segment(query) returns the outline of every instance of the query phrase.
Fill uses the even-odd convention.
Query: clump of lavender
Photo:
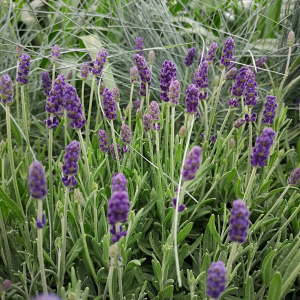
[[[56,63],[57,59],[58,60],[60,53],[60,49],[58,45],[57,44],[55,45],[51,48],[51,54],[52,62],[55,63]]]
[[[86,80],[89,74],[89,67],[87,63],[85,62],[84,61],[81,65],[81,78],[84,82]]]
[[[98,53],[94,63],[93,66],[92,71],[91,69],[92,74],[96,75],[100,75],[101,74],[108,55],[108,54],[105,48],[102,48]]]
[[[149,51],[149,55],[148,59],[149,65],[152,65],[154,63],[155,57],[155,52],[152,50]]]
[[[141,100],[140,99],[136,99],[138,100],[135,100],[134,105],[136,111],[140,108],[141,104]]]
[[[196,174],[197,173],[200,166],[202,154],[202,148],[198,146],[194,146],[191,150],[187,155],[185,162],[183,166],[182,175],[185,181],[193,180],[195,178]]]
[[[75,180],[75,175],[77,174],[78,170],[78,163],[80,152],[80,146],[79,142],[75,141],[72,141],[66,148],[66,152],[64,156],[64,163],[62,167],[62,170],[64,175],[62,178],[62,180],[65,186],[70,188],[70,190],[74,188],[77,182],[76,178]]]
[[[179,104],[180,94],[180,84],[178,80],[177,79],[173,79],[170,83],[168,96],[170,101],[171,105],[176,106]]]
[[[114,147],[114,144],[111,144],[110,149],[110,153],[111,153],[114,160],[117,161],[117,158]],[[119,162],[122,158],[121,149],[119,145],[120,144],[116,144],[117,152],[118,152]]]
[[[138,50],[138,54],[142,56],[144,55],[144,52],[140,50],[143,50],[144,48],[143,40],[142,37],[137,37],[135,43],[135,50]]]
[[[214,299],[218,299],[223,292],[225,291],[227,279],[227,271],[223,262],[221,261],[217,261],[219,262],[213,262],[210,267],[208,271],[207,282],[206,292],[208,296]]]
[[[256,73],[258,73],[260,68],[264,67],[263,66],[267,61],[267,57],[262,57],[264,58],[261,58],[256,61],[255,60],[256,69]],[[255,72],[255,68],[252,68],[252,71]]]
[[[103,108],[105,116],[108,120],[113,120],[116,118],[117,114],[117,109],[116,102],[113,96],[113,93],[107,88],[105,88],[103,92]]]
[[[141,81],[140,94],[142,96],[146,96],[146,83],[148,84],[148,88],[150,88],[151,82],[151,72],[146,62],[144,57],[136,53],[134,57],[136,66],[137,66]]]
[[[226,41],[223,48],[222,52],[221,61],[220,59],[220,64],[224,66],[224,67],[228,67],[230,65],[233,55],[233,50],[235,45],[234,41],[230,36]]]
[[[168,94],[170,85],[172,80],[177,76],[175,64],[173,62],[165,60],[163,64],[162,65],[160,79],[160,85],[161,91],[162,91],[160,95],[162,100],[166,102],[169,102],[170,100]]]
[[[288,179],[288,184],[293,185],[297,184],[298,180],[299,182],[300,176],[300,168],[298,168],[293,171]]]
[[[274,119],[275,117],[277,104],[276,103],[276,96],[268,95],[266,98],[267,100],[265,104],[265,109],[263,112],[262,122],[266,125],[271,125],[274,123]]]
[[[199,102],[199,89],[193,84],[192,84],[187,88],[186,93],[186,97],[185,101],[186,105],[186,112],[190,113],[191,114],[195,114],[197,113],[197,109]]]
[[[212,63],[214,60],[215,59],[218,47],[216,42],[212,42],[210,46],[208,52],[206,56],[206,61],[207,59],[208,63]]]
[[[49,73],[47,72],[45,72],[41,74],[42,80],[42,85],[44,92],[45,95],[48,96],[49,96],[52,85],[51,79]]]
[[[6,105],[10,105],[12,103],[13,97],[13,85],[10,76],[5,74],[0,77],[0,96],[2,103]]]
[[[145,132],[149,132],[149,131],[151,128],[151,117],[147,112],[143,117],[143,123]]]
[[[16,80],[20,85],[24,85],[28,83],[28,79],[30,68],[30,59],[31,59],[29,55],[23,54],[20,59],[19,61],[17,73],[18,73],[18,75]]]
[[[80,129],[85,125],[86,121],[86,120],[83,116],[82,104],[81,103],[80,99],[77,94],[76,90],[72,85],[67,83],[65,86],[64,93],[64,100],[65,108],[67,112],[67,117],[68,117],[72,120],[70,124],[70,126],[74,129]]]
[[[193,47],[189,49],[188,48],[187,54],[185,58],[185,62],[184,63],[186,66],[187,67],[191,66],[195,58],[196,54],[196,49],[197,48]]]
[[[136,68],[135,66],[131,68],[130,71],[130,82],[133,83],[137,82],[138,76],[139,75],[137,67]]]
[[[107,135],[105,130],[103,130],[99,129],[98,134],[98,138],[99,146],[100,150],[106,153],[107,151],[108,153],[109,148]]]
[[[201,64],[196,70],[194,74],[193,83],[200,91],[199,96],[199,100],[203,100],[207,98],[207,91],[204,91],[205,87],[206,89],[208,85],[208,69],[209,63],[207,60],[203,60],[201,63]]]
[[[249,68],[245,75],[246,76],[245,89],[245,103],[248,107],[252,107],[256,105],[257,101],[258,94],[256,90],[257,86],[257,82],[255,80],[255,75]]]
[[[271,148],[273,144],[273,140],[276,135],[275,131],[271,128],[268,127],[264,128],[262,133],[256,140],[255,146],[252,151],[252,153],[250,156],[250,163],[255,167],[264,167],[269,156],[270,152],[270,148]]]
[[[233,208],[231,209],[229,222],[230,226],[229,233],[229,237],[232,242],[244,243],[246,241],[248,229],[249,227],[249,215],[250,213],[244,201],[240,199],[233,201]]]
[[[33,161],[29,168],[29,185],[30,193],[31,197],[37,199],[42,200],[46,197],[47,193],[47,183],[44,168],[42,164],[38,161]]]
[[[121,134],[122,140],[125,145],[123,148],[124,153],[127,153],[129,150],[128,144],[132,143],[131,142],[131,131],[129,126],[124,123],[123,125],[122,123],[121,130]]]

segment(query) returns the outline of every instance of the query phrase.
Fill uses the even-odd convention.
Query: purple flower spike
[[[149,131],[151,128],[151,117],[147,112],[143,117],[143,123],[145,132],[149,132]]]
[[[38,229],[43,229],[45,224],[46,224],[46,220],[44,212],[42,215],[42,220],[38,220],[40,219],[36,218],[36,225]]]
[[[199,89],[193,84],[192,84],[187,88],[186,93],[186,97],[185,101],[186,105],[186,112],[190,113],[191,114],[195,114],[197,113],[197,109],[199,102]]]
[[[230,240],[233,242],[243,243],[246,241],[248,228],[249,228],[249,215],[250,213],[244,201],[240,199],[233,201],[233,208],[231,209],[229,223],[230,223],[229,236]]]
[[[101,74],[105,63],[106,63],[106,59],[108,55],[108,54],[105,48],[104,48],[99,51],[93,66],[92,71],[91,69],[92,74],[96,75],[100,75]]]
[[[249,69],[245,66],[243,66],[240,70],[238,75],[237,75],[235,83],[231,90],[231,93],[235,96],[239,97],[242,96],[245,88],[245,83],[247,79],[246,74]]]
[[[162,65],[161,72],[160,87],[162,91],[160,95],[162,100],[166,102],[169,102],[170,100],[168,96],[169,88],[172,80],[177,76],[175,64],[173,62],[165,60],[163,64]]]
[[[176,106],[179,104],[180,94],[181,89],[180,88],[180,84],[178,80],[176,78],[175,80],[173,79],[170,84],[169,88],[169,92],[168,96],[171,102],[171,105]]]
[[[134,102],[134,106],[136,111],[140,108],[141,102],[141,101],[142,100],[138,99]]]
[[[110,149],[110,153],[111,153],[114,160],[117,161],[117,158],[115,153],[114,144],[111,144]],[[116,143],[118,155],[119,159],[119,162],[122,158],[121,149],[118,143],[117,145]]]
[[[112,93],[113,93],[113,97],[116,102],[119,102],[120,100],[120,92],[118,88],[119,87],[114,87]]]
[[[140,90],[139,94],[142,96],[146,96],[146,83],[148,83],[148,89],[150,89],[151,83],[151,72],[146,62],[144,57],[138,54],[135,54],[134,59],[135,59],[135,63],[137,67],[140,76],[141,82]]]
[[[197,48],[193,47],[189,49],[185,58],[185,62],[184,63],[187,67],[191,66],[195,58],[196,54],[196,49]]]
[[[206,292],[208,296],[214,299],[218,299],[223,292],[225,291],[227,279],[227,271],[223,262],[221,261],[217,261],[219,262],[213,262],[210,267],[208,271],[207,283]]]
[[[299,168],[297,169],[296,169],[293,171],[288,179],[288,184],[293,185],[297,184],[298,180],[299,182],[300,176],[300,168]]]
[[[239,128],[240,127],[245,123],[245,119],[240,118],[236,120],[233,125],[234,125],[235,128]]]
[[[210,137],[210,141],[213,142],[217,141],[216,140],[216,136],[214,135]]]
[[[213,42],[210,46],[206,58],[209,63],[212,63],[214,60],[215,59],[218,47],[216,42]]]
[[[70,187],[70,190],[74,188],[77,182],[74,176],[77,174],[78,170],[78,163],[80,152],[80,146],[79,142],[75,141],[72,141],[66,148],[66,152],[64,156],[64,163],[62,167],[62,170],[65,176],[61,178],[63,182],[66,187]]]
[[[235,45],[234,41],[230,36],[226,41],[223,48],[222,52],[221,61],[220,59],[220,64],[224,66],[224,67],[228,67],[230,65],[233,55],[233,50]]]
[[[59,125],[59,121],[57,117],[55,116],[53,116],[52,120],[50,117],[45,120],[44,121],[45,127],[46,125],[49,129],[53,129],[55,128]]]
[[[256,73],[258,73],[260,71],[259,68],[262,68],[265,63],[266,63],[268,59],[267,57],[262,57],[264,58],[259,59],[256,61],[255,62],[256,67],[257,69]],[[251,69],[254,71],[252,72],[255,72],[255,68]]]
[[[264,128],[262,133],[256,140],[255,146],[252,151],[252,153],[250,156],[250,163],[255,167],[264,167],[269,156],[270,152],[270,148],[271,148],[273,144],[273,140],[276,135],[275,131],[271,128],[268,127]]]
[[[150,104],[149,111],[151,118],[152,122],[159,122],[160,118],[160,111],[158,103],[156,101],[152,101]]]
[[[112,184],[111,189],[112,195],[115,192],[127,192],[127,181],[123,173],[116,173],[112,178]]]
[[[30,67],[30,59],[31,59],[29,55],[23,54],[21,57],[20,61],[19,59],[18,72],[18,76],[16,81],[21,85],[27,84],[28,83],[28,79]]]
[[[241,98],[236,98],[238,99],[232,99],[228,100],[228,104],[230,108],[234,108],[238,107],[239,104],[241,100]]]
[[[142,37],[137,37],[135,42],[136,42],[135,46],[135,50],[143,50],[144,48],[143,40]],[[138,51],[138,54],[142,56],[144,55],[144,52],[142,51]]]
[[[37,199],[42,200],[46,197],[47,193],[47,184],[46,177],[43,165],[38,161],[33,161],[29,168],[29,185],[30,193],[31,197]]]
[[[40,295],[33,299],[31,300],[61,300],[61,298],[60,298],[54,294],[50,294],[46,295],[40,294]]]
[[[12,103],[13,97],[13,85],[10,76],[5,74],[0,77],[0,97],[3,104],[9,105]]]
[[[51,56],[54,64],[58,59],[60,54],[60,49],[58,45],[57,44],[55,45],[51,48]]]
[[[98,137],[99,145],[100,150],[106,153],[107,151],[108,153],[109,147],[108,142],[107,135],[105,130],[101,130],[101,128],[98,133]]]
[[[151,66],[154,62],[155,58],[155,52],[152,50],[149,51],[148,61]]]
[[[117,109],[116,102],[113,96],[113,93],[107,88],[106,87],[103,93],[103,107],[106,119],[113,120],[116,118],[117,114]]]
[[[133,83],[137,82],[138,75],[138,71],[137,66],[136,68],[135,66],[131,68],[130,71],[130,82]]]
[[[225,77],[227,81],[234,80],[236,79],[237,73],[237,69],[238,68],[234,67],[232,68],[226,73],[226,77]]]
[[[277,104],[276,103],[276,97],[271,95],[268,95],[266,98],[267,100],[265,104],[265,109],[263,112],[262,122],[267,125],[271,125],[274,123],[274,119],[275,117]]]
[[[84,82],[86,80],[89,74],[89,67],[87,63],[85,62],[84,61],[81,65],[81,78]]]
[[[124,191],[120,192],[114,192],[108,202],[108,222],[110,225],[114,225],[117,223],[124,223],[127,221],[130,204],[129,200],[128,193]]]
[[[245,75],[246,75],[245,90],[245,104],[250,107],[256,106],[258,94],[256,90],[257,86],[257,82],[255,80],[255,75],[249,68],[248,70]]]
[[[207,60],[203,60],[201,64],[196,70],[194,74],[193,83],[197,88],[201,89],[199,96],[199,100],[203,100],[206,99],[207,95],[207,92],[201,90],[207,88],[208,84],[208,69],[209,63]]]
[[[121,135],[123,143],[128,144],[132,143],[131,142],[131,131],[129,126],[125,124],[122,124],[121,129]]]
[[[42,80],[42,85],[44,92],[45,95],[48,96],[49,96],[52,85],[52,82],[50,76],[48,72],[45,72],[41,74]]]
[[[184,179],[184,180],[189,181],[187,180],[192,180],[195,178],[196,174],[197,173],[200,166],[202,154],[202,148],[198,146],[194,146],[191,150],[187,155],[183,168],[182,175]]]
[[[252,114],[250,117],[249,114],[246,113],[245,116],[245,120],[247,123],[251,122],[255,122],[257,118],[257,113],[252,113]]]

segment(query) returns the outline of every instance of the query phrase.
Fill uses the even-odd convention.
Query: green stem
[[[252,128],[251,115],[252,107],[249,107],[248,109],[249,119],[250,117],[249,128],[249,137],[248,154],[248,158],[250,159],[252,148]],[[246,177],[246,181],[247,183],[250,175],[250,171],[251,165],[252,164],[248,163]]]
[[[121,171],[120,164],[119,155],[117,147],[116,139],[115,135],[114,128],[113,120],[110,120],[110,124],[112,135],[113,142],[115,153],[117,164],[118,169],[118,173],[122,172]]]
[[[231,269],[232,271],[232,264],[234,260],[235,256],[237,252],[238,246],[238,242],[234,242],[232,243],[232,247],[231,249],[229,258],[227,262],[226,269],[227,269],[228,277],[230,277]]]
[[[48,146],[48,165],[49,169],[48,169],[49,189],[49,196],[50,208],[51,220],[55,219],[54,218],[54,209],[53,190],[53,177],[52,162],[53,142],[53,129],[49,129],[48,135],[49,133]],[[52,242],[52,225],[50,222],[49,226],[50,232],[50,246],[49,244],[50,250],[50,256],[51,258]]]
[[[230,107],[227,111],[226,115],[222,124],[221,128],[219,132],[220,132],[220,134],[221,136],[224,129],[225,125],[226,124],[231,112],[231,108]]]
[[[83,118],[85,118],[85,112],[84,99],[84,95],[85,81],[82,81],[82,85],[81,96],[81,101],[83,114]]]
[[[205,140],[208,140],[208,112],[207,101],[205,100],[203,101],[204,105],[204,115],[205,121],[204,119],[205,133]]]
[[[251,201],[248,201],[248,197],[250,196],[250,192],[252,187],[256,172],[257,168],[255,167],[254,167],[251,174],[248,184],[247,188],[244,195],[244,199],[242,199],[246,202],[247,206],[251,206]]]
[[[114,300],[113,289],[113,275],[115,259],[113,258],[111,258],[111,263],[109,268],[108,281],[109,298],[110,300]]]
[[[42,284],[43,292],[46,296],[48,293],[46,280],[44,263],[43,252],[43,232],[42,228],[37,228],[37,246],[39,265],[39,269],[40,269]],[[43,212],[42,210],[43,202],[42,200],[37,200],[38,214],[38,219],[41,220],[42,220],[42,216]]]
[[[118,261],[117,263],[118,271],[118,277],[119,287],[120,299],[124,299],[123,296],[123,290],[122,277],[123,273],[122,275],[123,272],[121,264],[122,263]]]
[[[165,154],[165,169],[168,170],[168,163],[169,153],[168,149],[169,139],[169,131],[170,113],[170,108],[169,103],[166,103],[166,116],[165,139],[165,150],[164,148]]]
[[[94,215],[94,233],[96,242],[98,242],[98,218],[97,201],[97,195],[95,192],[94,197],[94,209],[93,207]]]
[[[183,96],[183,100],[185,96],[186,87],[187,85],[188,71],[188,67],[186,67],[185,70],[184,84],[182,96]]]
[[[171,118],[171,134],[170,151],[170,156],[171,174],[171,191],[173,194],[174,188],[174,182],[173,184],[174,176],[174,146],[175,128],[175,106],[172,106],[171,111],[172,109]]]
[[[55,79],[55,63],[53,63],[52,77],[52,87],[53,87]]]
[[[130,128],[131,131],[131,126],[132,110],[132,102],[134,87],[134,83],[132,83],[131,86],[130,94],[129,109],[129,124],[128,124]]]
[[[97,77],[93,76],[91,90],[89,104],[88,114],[86,126],[86,138],[87,146],[89,143],[89,136],[90,122],[91,116],[92,106],[94,91],[95,86],[96,78]]]
[[[19,95],[19,86],[20,85],[16,84],[16,97],[17,113],[17,117],[18,123],[21,127],[21,123],[20,110]]]
[[[25,96],[24,89],[24,85],[21,85],[21,94],[22,108],[23,124],[25,133],[26,141],[26,152],[28,155],[28,152],[30,144],[29,139],[28,125],[27,118],[26,107]]]
[[[150,95],[149,86],[147,82],[146,84],[146,105],[147,105],[146,109],[148,112],[149,108],[149,101]]]
[[[91,187],[90,178],[89,163],[86,148],[86,146],[83,139],[81,129],[77,130],[81,145],[81,148],[83,152],[84,159],[86,171],[87,177],[87,184],[88,194],[90,191],[90,185]]]
[[[156,150],[157,154],[157,166],[159,169],[159,174],[161,171],[160,157],[160,153],[159,138],[159,131],[157,130],[155,130],[156,138],[156,148],[157,152]]]
[[[67,139],[68,127],[67,116],[67,112],[65,109],[64,114],[64,137],[65,147],[66,147],[68,143]]]

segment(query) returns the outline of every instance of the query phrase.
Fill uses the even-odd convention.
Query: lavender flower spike
[[[243,243],[246,241],[248,228],[249,228],[249,215],[250,213],[244,201],[240,199],[233,201],[233,208],[231,209],[229,223],[230,223],[229,236],[230,240],[233,242]]]
[[[193,84],[192,84],[187,88],[186,93],[186,97],[185,101],[186,105],[186,112],[190,113],[191,114],[195,114],[197,113],[197,109],[199,102],[199,89]]]
[[[108,54],[105,48],[104,48],[99,51],[93,66],[92,71],[91,69],[92,74],[96,75],[100,75],[102,71],[107,58]]]
[[[29,184],[30,194],[32,198],[43,200],[46,197],[47,193],[47,183],[44,168],[42,164],[38,161],[33,161],[29,168]]]
[[[27,84],[28,83],[28,79],[30,67],[30,59],[31,59],[29,55],[23,54],[19,62],[18,69],[17,74],[18,72],[18,76],[16,81],[21,85]]]
[[[270,152],[270,148],[271,148],[273,144],[273,140],[276,134],[274,130],[272,128],[266,127],[263,131],[261,135],[256,139],[255,147],[253,148],[252,153],[250,156],[250,163],[255,167],[264,167],[269,156]]]
[[[117,114],[117,109],[116,102],[113,96],[113,93],[107,88],[105,88],[103,92],[103,108],[105,115],[105,117],[109,120],[113,120],[116,118]]]
[[[149,132],[149,131],[151,128],[151,117],[147,112],[143,117],[143,123],[145,132]]]
[[[202,148],[198,146],[194,146],[191,150],[187,155],[185,162],[183,166],[182,176],[186,181],[194,179],[198,170],[200,166],[202,154]]]
[[[184,64],[187,66],[185,67],[187,67],[191,66],[195,58],[196,54],[196,49],[197,48],[193,47],[189,49],[186,56]]]
[[[155,57],[155,53],[152,49],[151,51],[150,49],[148,59],[149,65],[152,65],[154,63]]]
[[[84,61],[81,65],[81,78],[84,82],[86,80],[89,74],[89,67],[87,63],[85,62]]]
[[[116,152],[115,154],[114,144],[111,144],[110,149],[110,153],[111,153],[114,160],[115,161],[117,161]],[[116,144],[118,154],[119,160],[120,162],[122,158],[121,149],[119,145],[120,144]]]
[[[263,111],[263,115],[262,122],[267,125],[271,125],[274,123],[274,119],[275,117],[277,104],[276,103],[276,96],[268,95],[266,98],[267,100],[265,104],[265,110]]]
[[[219,262],[213,262],[210,267],[208,271],[207,283],[206,292],[208,296],[214,299],[218,299],[223,292],[225,291],[227,279],[227,271],[223,262],[221,261],[217,261]]]
[[[288,184],[293,185],[295,185],[300,179],[300,168],[299,168],[297,169],[296,169],[293,171],[288,179]]]
[[[193,83],[196,87],[200,89],[199,98],[199,100],[203,100],[206,99],[207,95],[207,92],[203,90],[203,89],[207,88],[208,84],[208,68],[209,64],[207,60],[203,60],[201,63],[201,64],[196,70],[194,74]]]
[[[262,57],[264,58],[261,58],[256,61],[255,60],[256,69],[257,67],[256,72],[257,73],[259,72],[259,68],[262,68],[265,63],[266,63],[268,59],[267,57]],[[252,68],[252,71],[255,72],[255,68]]]
[[[152,122],[159,122],[160,116],[160,111],[158,103],[156,101],[152,101],[150,104],[149,111],[151,118]]]
[[[136,111],[140,108],[141,102],[140,98],[139,100],[138,98],[136,101],[135,99],[134,106]]]
[[[235,45],[234,41],[230,36],[226,41],[223,48],[222,52],[221,61],[220,59],[220,64],[224,66],[224,67],[228,67],[229,66],[233,56],[233,50]]]
[[[60,49],[58,45],[57,44],[55,45],[51,48],[51,56],[54,64],[57,61],[60,54]]]
[[[179,104],[180,94],[180,84],[178,80],[177,79],[173,79],[170,83],[168,96],[171,102],[171,105],[176,106]]]
[[[52,85],[52,82],[50,76],[48,72],[45,72],[41,74],[42,80],[42,85],[44,92],[45,95],[48,96],[49,96]]]
[[[206,60],[210,63],[212,63],[214,60],[216,56],[216,54],[218,47],[216,42],[213,42],[210,46],[208,52],[207,57],[206,55]]]
[[[256,106],[258,94],[256,90],[257,86],[257,82],[255,80],[255,75],[249,68],[245,75],[246,76],[245,89],[245,95],[244,93],[245,99],[245,104],[250,107]]]
[[[130,82],[133,83],[137,82],[138,75],[138,71],[137,66],[136,68],[135,66],[131,68],[130,71]]]
[[[126,144],[130,144],[131,142],[131,131],[129,126],[124,123],[123,125],[122,123],[121,129],[121,133],[122,141]]]
[[[3,104],[9,105],[12,103],[13,97],[13,85],[10,76],[5,74],[0,77],[0,97]]]
[[[127,181],[123,173],[116,173],[112,178],[112,184],[111,189],[112,195],[115,192],[127,192]]]
[[[99,146],[100,150],[106,153],[107,151],[108,153],[109,148],[107,135],[105,130],[101,130],[101,128],[98,133],[98,138]]]
[[[169,102],[170,100],[168,96],[169,88],[172,80],[177,76],[175,64],[173,62],[165,60],[162,66],[161,71],[160,87],[162,91],[161,94],[161,99],[166,102]]]
[[[136,39],[135,50],[143,50],[144,48],[143,40],[142,37],[137,37]],[[143,51],[138,51],[139,55],[143,56],[144,55]]]
[[[113,97],[116,102],[119,102],[120,100],[120,92],[118,88],[119,87],[114,87],[112,93],[113,93]]]

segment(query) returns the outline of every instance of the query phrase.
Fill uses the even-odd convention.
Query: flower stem
[[[28,125],[27,118],[26,107],[25,96],[24,89],[24,85],[22,85],[21,88],[21,96],[22,106],[23,124],[25,133],[26,141],[26,154],[28,154],[29,147],[30,145],[29,138]]]
[[[128,124],[130,128],[131,131],[131,125],[132,109],[132,102],[134,87],[134,83],[132,83],[131,86],[130,94],[129,109],[129,124]]]
[[[173,184],[174,176],[174,144],[175,128],[175,106],[172,106],[171,111],[172,111],[171,116],[171,134],[170,151],[170,157],[171,175],[171,190],[173,194],[174,188],[174,182]]]
[[[97,77],[93,76],[91,90],[89,104],[88,114],[86,126],[86,141],[87,147],[89,144],[89,135],[90,123],[92,107],[93,98],[94,90],[95,86],[96,78]]]
[[[43,232],[42,228],[37,228],[37,236],[38,234],[37,241],[37,248],[38,254],[39,266],[41,274],[43,292],[46,296],[48,292],[47,289],[47,285],[46,280],[44,263],[43,252]],[[38,216],[37,216],[39,220],[43,220],[42,219],[43,210],[42,212],[43,201],[41,200],[37,200]]]
[[[242,199],[246,202],[247,206],[251,206],[251,201],[248,201],[248,197],[250,196],[250,191],[252,187],[256,172],[257,168],[255,167],[254,167],[251,174],[248,184],[247,188],[244,195],[244,199]]]
[[[52,162],[53,142],[53,129],[49,129],[48,135],[49,133],[48,146],[48,169],[49,189],[49,196],[50,208],[51,220],[55,219],[54,218],[54,209],[53,190],[53,179]],[[50,232],[50,255],[51,257],[52,243],[52,225],[51,223],[49,224]]]
[[[87,177],[87,182],[88,194],[90,191],[90,185],[91,187],[90,178],[89,163],[86,148],[86,146],[83,139],[81,129],[77,130],[81,145],[81,148],[83,152],[84,159],[86,171]]]
[[[185,70],[184,84],[183,91],[182,96],[183,94],[183,100],[184,98],[187,84],[188,72],[188,67],[186,67]]]
[[[83,118],[85,118],[85,114],[84,99],[84,95],[85,81],[82,81],[82,85],[81,96],[82,109],[83,113]]]
[[[123,289],[122,278],[123,272],[121,264],[122,263],[118,261],[117,263],[118,271],[118,275],[119,289],[120,299],[124,299],[123,296]]]
[[[250,106],[248,112],[250,120],[249,125],[249,138],[248,153],[248,157],[250,160],[250,157],[252,149],[252,130],[251,113],[252,109]],[[246,181],[247,183],[250,175],[250,172],[251,164],[248,162],[246,177]]]
[[[108,281],[109,297],[109,299],[114,300],[113,293],[113,275],[115,259],[113,258],[111,258],[111,263],[109,268]]]
[[[165,150],[164,148],[165,154],[165,169],[168,170],[168,163],[167,163],[169,156],[168,150],[169,138],[169,131],[170,113],[170,107],[169,103],[166,103],[166,117],[165,134]]]
[[[19,95],[19,86],[20,85],[16,84],[16,100],[17,112],[17,116],[18,124],[21,125],[20,110]]]
[[[110,124],[112,135],[113,142],[115,153],[117,164],[118,169],[118,173],[122,172],[121,171],[120,164],[119,155],[117,147],[116,139],[115,135],[114,128],[113,120],[110,120]]]
[[[227,262],[226,268],[227,270],[227,274],[228,272],[227,276],[229,277],[232,269],[232,264],[234,260],[235,256],[237,252],[238,244],[238,242],[233,242],[232,245],[229,258]]]
[[[55,63],[53,63],[52,77],[52,87],[53,87],[55,79]]]
[[[230,107],[227,111],[226,115],[222,124],[220,131],[219,132],[221,136],[224,129],[225,125],[226,124],[231,112],[231,108]]]
[[[202,101],[204,102],[204,115],[205,121],[204,119],[205,133],[205,137],[204,137],[206,141],[208,138],[208,111],[207,102],[206,100]]]

